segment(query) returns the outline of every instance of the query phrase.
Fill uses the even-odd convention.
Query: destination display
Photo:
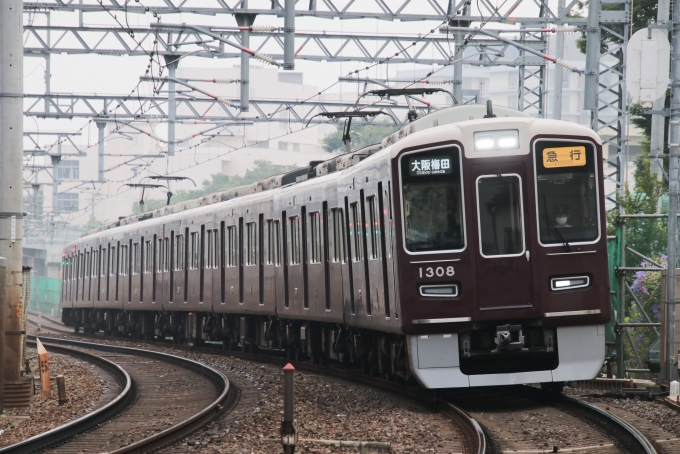
[[[585,146],[569,146],[567,147],[559,147],[545,148],[543,151],[543,164],[545,168],[555,168],[581,166],[586,166],[586,157]]]
[[[451,157],[446,155],[429,156],[417,155],[417,156],[409,158],[409,176],[443,175],[452,173],[452,166]]]

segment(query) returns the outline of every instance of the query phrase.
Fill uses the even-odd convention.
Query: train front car
[[[411,373],[427,388],[434,388],[558,382],[595,377],[604,360],[604,325],[610,317],[601,145],[599,137],[587,128],[561,121],[517,117],[513,118],[487,118],[434,127],[404,138],[392,147],[392,171],[395,178],[396,242],[402,324],[408,340]]]

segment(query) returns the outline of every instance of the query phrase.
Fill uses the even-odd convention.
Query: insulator
[[[183,138],[178,141],[180,143],[184,143],[190,141],[194,137],[193,135],[189,135],[189,136]]]
[[[555,33],[574,33],[577,31],[577,27],[573,25],[563,25],[561,26],[557,26],[553,29]]]
[[[443,85],[450,81],[446,80],[448,79],[440,78],[428,78],[430,79],[426,79],[422,82],[431,85]]]
[[[221,84],[225,84],[236,83],[240,81],[237,79],[219,79],[215,78],[217,79],[213,79],[213,83]]]
[[[164,139],[162,139],[158,136],[152,133],[148,133],[149,137],[157,141],[161,141]]]
[[[577,68],[565,61],[561,59],[556,59],[554,62],[556,65],[566,69],[573,72],[577,72]]]
[[[258,24],[260,25],[253,25],[250,27],[252,32],[257,33],[264,33],[276,31],[279,28],[271,25],[262,24]]]
[[[216,100],[218,102],[222,104],[226,105],[230,107],[235,107],[234,103],[233,103],[225,98],[221,97],[217,97]]]
[[[276,66],[278,66],[277,62],[271,57],[267,55],[263,54],[259,52],[254,52],[253,56],[256,58]]]

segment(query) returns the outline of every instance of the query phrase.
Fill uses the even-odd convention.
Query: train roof
[[[480,104],[471,105],[459,105],[438,110],[427,114],[404,126],[388,136],[379,144],[367,146],[349,153],[338,155],[324,161],[313,161],[307,166],[265,178],[248,185],[231,188],[196,199],[177,203],[148,212],[123,218],[84,233],[81,238],[102,233],[104,237],[107,230],[129,226],[129,230],[142,227],[137,223],[163,217],[163,223],[171,222],[180,215],[197,214],[210,210],[219,209],[215,206],[207,206],[218,204],[228,206],[228,202],[237,198],[240,202],[254,194],[298,184],[311,179],[327,180],[324,176],[334,173],[339,173],[357,164],[363,160],[399,142],[401,146],[393,148],[392,154],[418,140],[410,137],[423,130],[456,124],[461,132],[473,123],[478,127],[480,120],[484,119],[490,126],[494,123],[502,121],[506,122],[508,118],[517,118],[518,124],[528,125],[532,129],[553,131],[558,124],[563,131],[566,122],[554,120],[535,119],[522,112],[502,106],[494,106],[493,111],[497,118],[485,118],[488,106]],[[599,136],[591,130],[580,125],[570,124],[582,135],[594,137],[599,141]],[[442,128],[441,134],[450,133],[450,128]],[[308,185],[304,183],[300,189]]]

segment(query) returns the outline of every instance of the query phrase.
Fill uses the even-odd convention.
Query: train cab
[[[604,325],[610,317],[602,169],[602,149],[599,137],[587,128],[565,122],[524,117],[498,109],[499,117],[460,121],[419,131],[417,122],[412,125],[411,134],[395,143],[391,152],[396,218],[396,245],[403,330],[407,334],[411,371],[427,388],[496,385],[592,378],[601,367],[604,356]]]

